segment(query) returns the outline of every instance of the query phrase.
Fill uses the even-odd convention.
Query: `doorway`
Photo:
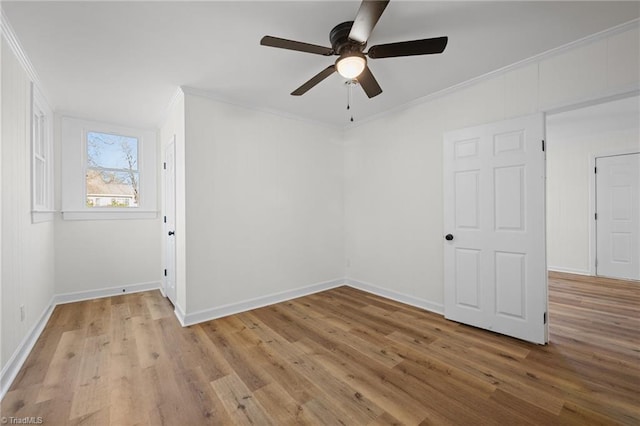
[[[638,252],[638,225],[632,225],[636,231],[630,233],[621,228],[611,228],[625,224],[608,225],[600,221],[609,220],[607,210],[615,208],[614,216],[619,217],[623,214],[638,223],[638,189],[621,187],[634,182],[637,188],[638,175],[627,177],[632,181],[614,189],[617,206],[598,206],[598,197],[601,203],[608,198],[610,205],[612,194],[598,196],[597,185],[600,176],[600,183],[606,183],[603,174],[611,172],[598,167],[608,167],[608,163],[618,161],[621,156],[640,152],[640,100],[637,95],[591,106],[548,115],[546,120],[547,134],[547,263],[550,271],[593,276],[607,276],[628,279],[637,279],[627,273],[622,275],[605,267],[602,262],[608,257],[607,263],[640,264]],[[631,191],[637,198],[621,197],[620,192]]]

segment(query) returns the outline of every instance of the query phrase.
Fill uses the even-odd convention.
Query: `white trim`
[[[597,272],[597,268],[596,264],[597,260],[597,244],[596,233],[597,233],[595,216],[596,208],[596,175],[595,171],[597,155],[591,155],[589,160],[588,199],[588,208],[589,228],[588,233],[589,255],[589,262],[588,266],[589,270],[589,275],[596,276]]]
[[[579,275],[588,276],[592,276],[595,274],[593,274],[588,270],[578,269],[547,265],[547,270],[551,272],[556,272],[572,274]]]
[[[640,89],[637,83],[629,87],[615,92],[602,94],[591,97],[585,98],[581,100],[550,107],[545,107],[543,110],[547,116],[567,112],[589,107],[605,103],[624,99],[636,96],[640,96]]]
[[[31,212],[32,224],[34,224],[53,221],[55,218],[55,211],[33,211]]]
[[[49,213],[54,212],[55,196],[54,192],[55,182],[54,127],[54,115],[47,101],[39,88],[35,83],[31,82],[30,87],[30,109],[29,113],[30,157],[31,198],[32,216],[32,223],[37,223],[54,220],[54,215]],[[37,204],[36,196],[38,184],[36,179],[35,166],[38,137],[42,137],[43,150],[44,172],[45,173],[42,190],[44,199],[42,204]],[[42,134],[36,137],[35,130],[35,119],[36,113],[40,118],[44,126],[41,130]]]
[[[60,118],[62,144],[60,157],[62,161],[62,166],[60,171],[62,188],[61,195],[61,204],[62,216],[64,220],[122,219],[153,219],[157,217],[158,211],[158,172],[157,168],[158,142],[157,131],[151,131],[64,116]],[[131,136],[138,139],[139,203],[138,207],[124,208],[92,208],[86,207],[86,144],[86,136],[89,131]]]
[[[188,326],[207,321],[266,306],[323,291],[344,285],[345,281],[343,278],[333,280],[314,284],[294,289],[263,296],[204,310],[197,311],[186,315],[179,311],[176,305],[176,315],[183,326]]]
[[[26,73],[29,79],[40,88],[42,88],[39,77],[20,43],[15,32],[9,22],[4,10],[0,9],[0,29],[11,50]]]
[[[418,106],[453,93],[499,76],[523,67],[546,59],[576,48],[602,40],[614,35],[622,33],[640,25],[640,17],[630,21],[582,38],[503,67],[424,96],[387,110],[345,125],[345,129],[354,128],[413,107]],[[599,94],[593,97],[583,99],[581,103],[597,102],[599,99],[616,96],[639,90],[637,83],[629,87]],[[575,101],[568,105],[563,104],[544,106],[540,106],[538,110],[555,113],[559,112],[565,108],[573,110]]]
[[[37,322],[32,327],[18,346],[11,357],[5,365],[0,374],[0,399],[3,399],[36,343],[49,320],[55,307],[55,305],[53,297],[48,306],[44,311]]]
[[[154,210],[147,211],[134,208],[127,210],[128,211],[105,208],[105,210],[79,211],[62,211],[62,218],[65,220],[119,220],[124,219],[128,220],[133,219],[156,219],[158,216],[158,211]]]
[[[546,114],[551,115],[574,110],[592,106],[612,101],[623,99],[630,97],[637,96],[640,94],[640,82],[621,88],[610,89],[578,99],[574,99],[570,101],[563,101],[555,104],[543,105],[539,105],[538,110]]]
[[[175,315],[182,327],[186,327],[188,325],[185,323],[185,319],[186,315],[182,309],[177,303],[174,308],[174,313]],[[189,324],[192,325],[194,324]]]
[[[157,281],[152,282],[142,283],[92,290],[59,294],[55,295],[53,300],[56,305],[76,302],[107,297],[117,296],[124,294],[135,293],[152,290],[160,289],[161,283]]]
[[[346,282],[348,286],[392,300],[419,308],[442,315],[444,315],[444,308],[443,304],[434,302],[389,290],[376,286],[372,284],[348,278],[347,277]]]

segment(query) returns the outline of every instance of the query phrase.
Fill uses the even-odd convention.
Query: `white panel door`
[[[175,136],[167,146],[165,153],[165,161],[163,166],[164,178],[164,187],[165,191],[164,198],[164,215],[165,261],[164,286],[165,294],[174,305],[176,304],[176,269],[175,271],[176,259],[175,226],[175,193],[176,189],[175,184]]]
[[[444,229],[446,234],[444,244],[445,318],[541,344],[547,341],[546,313],[547,309],[547,282],[545,238],[545,154],[543,150],[544,118],[540,114],[449,132],[444,135]]]
[[[619,278],[640,280],[640,153],[596,158],[596,205],[597,275]]]

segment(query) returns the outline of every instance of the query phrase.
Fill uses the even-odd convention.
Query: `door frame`
[[[597,158],[609,157],[633,154],[640,153],[640,149],[620,149],[616,150],[606,151],[600,153],[594,154],[590,157],[590,171],[591,169],[589,180],[589,215],[590,219],[589,234],[589,271],[592,276],[598,276],[596,263],[597,257],[597,222],[595,218],[597,198],[597,186],[595,169]]]
[[[163,219],[162,228],[162,265],[165,272],[167,271],[168,259],[168,235],[167,237],[168,228],[166,220],[167,212],[167,178],[166,159],[167,151],[171,146],[173,147],[174,175],[173,181],[174,183],[174,217],[176,212],[176,185],[175,166],[176,144],[176,136],[175,134],[170,137],[168,141],[163,147],[162,168],[162,212]],[[167,286],[168,275],[163,275],[161,288],[163,296],[169,299],[173,304],[177,303],[169,297]],[[175,243],[174,241],[173,277],[174,289],[176,285],[177,274],[175,269],[177,261],[177,253],[175,250]],[[175,291],[176,294],[173,294],[173,299],[177,299],[177,287]],[[175,216],[174,219],[174,228],[175,226]]]

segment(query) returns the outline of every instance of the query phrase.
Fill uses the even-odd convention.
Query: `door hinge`
[[[547,324],[547,312],[544,312],[543,317],[543,324]]]
[[[540,141],[542,142],[542,150],[544,153],[545,149],[545,140]]]
[[[165,224],[167,222],[167,218],[165,215],[163,220]]]
[[[163,166],[164,170],[168,169],[167,168],[167,163],[165,162],[164,161]]]
[[[598,217],[597,213],[594,213],[594,219],[597,220],[598,218]]]
[[[594,167],[594,173],[597,174],[597,167]]]
[[[164,269],[164,275],[166,278],[167,274],[167,269]]]

